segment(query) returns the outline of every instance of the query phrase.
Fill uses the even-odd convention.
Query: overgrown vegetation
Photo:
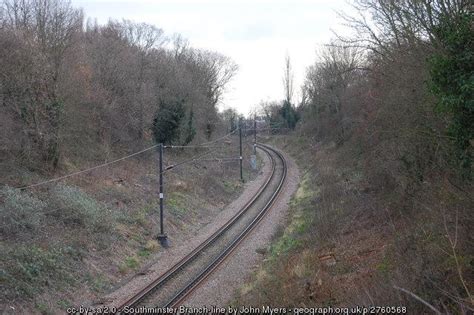
[[[473,208],[472,157],[474,130],[472,4],[466,0],[355,0],[356,17],[342,16],[355,35],[337,38],[318,54],[316,62],[308,67],[300,101],[295,101],[293,73],[289,55],[285,61],[282,100],[262,104],[262,113],[271,127],[296,130],[291,136],[274,141],[297,158],[305,179],[291,203],[291,219],[266,253],[265,265],[238,298],[240,304],[291,306],[368,305],[404,305],[414,314],[430,312],[467,314],[473,310],[473,250],[472,244]],[[16,308],[21,313],[52,313],[73,303],[83,304],[83,299],[98,296],[159,251],[156,241],[157,176],[155,155],[145,155],[58,183],[54,182],[29,189],[13,189],[85,168],[156,143],[188,144],[236,130],[240,116],[232,109],[220,114],[216,111],[226,87],[238,68],[229,58],[214,52],[191,48],[180,36],[167,37],[159,27],[127,21],[111,21],[104,25],[84,20],[82,11],[61,0],[3,0],[0,5],[0,175],[2,181],[0,191],[0,301],[3,308]],[[197,231],[199,218],[211,218],[242,188],[237,167],[223,162],[209,167],[196,159],[191,166],[167,172],[167,233],[176,238]],[[166,153],[165,166],[188,159],[202,149]],[[236,156],[234,138],[218,149],[223,158]],[[256,175],[245,160],[245,179]],[[253,127],[247,122],[245,136]],[[245,146],[247,157],[252,147]]]
[[[54,290],[65,290],[67,285],[77,285],[77,274],[74,270],[83,256],[81,252],[76,248],[68,246],[56,246],[45,249],[34,245],[23,245],[13,248],[1,246],[3,255],[2,262],[4,265],[0,279],[1,279],[5,289],[2,290],[2,295],[6,298],[12,299],[21,296],[25,296],[30,299],[43,293],[45,286]]]
[[[464,178],[472,179],[472,147],[470,140],[474,138],[474,52],[474,43],[472,31],[473,19],[472,14],[462,12],[459,16],[452,17],[445,15],[441,16],[439,22],[433,31],[439,39],[440,52],[435,53],[430,61],[432,89],[438,99],[439,111],[451,115],[449,130],[448,134],[453,138],[456,153]]]
[[[68,0],[5,0],[0,2],[0,215],[0,312],[35,313],[63,313],[66,306],[89,303],[157,254],[160,248],[154,238],[157,232],[157,152],[149,151],[131,159],[57,182],[47,180],[103,163],[150,146],[155,142],[170,144],[187,144],[215,138],[227,132],[227,125],[235,129],[235,121],[230,121],[216,111],[227,85],[235,74],[237,67],[229,58],[218,53],[190,47],[189,43],[178,35],[166,36],[162,30],[152,25],[127,21],[110,21],[104,25],[85,19],[81,9],[74,8]],[[201,221],[214,214],[241,190],[236,165],[220,163],[207,170],[204,162],[196,161],[166,175],[167,192],[175,191],[166,202],[167,233],[176,241],[200,227]],[[165,165],[184,160],[202,151],[197,149],[192,151],[166,152]],[[233,144],[216,150],[218,154],[235,156],[237,147]],[[17,189],[39,182],[44,184],[26,189]]]
[[[0,207],[0,233],[6,237],[10,236],[14,236],[20,233],[30,231],[35,231],[41,224],[44,219],[43,209],[46,207],[45,203],[33,196],[23,194],[19,191],[6,186],[0,192],[0,197],[3,201]]]
[[[308,68],[299,109],[302,119],[294,136],[275,142],[286,151],[293,153],[305,175],[298,192],[291,202],[291,222],[271,248],[263,268],[256,273],[255,281],[243,288],[237,300],[239,304],[300,306],[321,305],[345,306],[358,305],[405,305],[411,315],[432,312],[452,314],[468,314],[473,308],[473,256],[470,227],[473,223],[472,177],[473,123],[472,13],[470,1],[399,1],[365,0],[355,2],[356,17],[342,16],[357,35],[350,37],[339,37],[318,55],[318,60]]]
[[[221,124],[216,110],[226,86],[238,69],[229,58],[214,52],[194,49],[180,36],[166,36],[162,30],[152,25],[127,21],[110,21],[104,26],[85,19],[81,10],[73,7],[67,0],[3,0],[0,5],[0,92],[1,98],[0,114],[2,129],[0,136],[0,163],[10,166],[2,170],[2,177],[10,175],[7,170],[20,166],[36,170],[50,171],[94,161],[120,154],[136,151],[153,142],[152,133],[161,141],[172,141],[175,136],[182,143],[211,137]],[[156,123],[153,131],[153,120],[169,127],[158,132]]]
[[[113,238],[118,236],[113,227],[113,218],[105,207],[79,188],[65,185],[56,186],[51,192],[44,192],[35,194],[7,187],[2,189],[1,196],[0,216],[2,217],[2,227],[0,231],[3,240],[1,244],[2,250],[1,260],[2,295],[3,299],[13,300],[20,297],[34,298],[44,293],[46,288],[54,290],[66,290],[68,286],[77,285],[78,276],[81,272],[79,267],[92,241],[95,248],[100,248],[108,245]],[[64,239],[58,238],[61,230],[67,230],[69,234],[82,236],[75,239]],[[48,233],[57,233],[56,238]]]
[[[156,154],[139,159],[126,161],[106,171],[90,174],[58,183],[51,183],[36,189],[21,190],[5,186],[0,191],[0,249],[2,253],[0,257],[0,306],[6,310],[13,307],[19,312],[28,313],[34,311],[48,313],[62,313],[65,300],[71,305],[93,302],[90,297],[96,298],[111,290],[112,286],[142,268],[143,264],[157,257],[162,248],[155,239],[159,227],[158,200],[155,192],[158,182]],[[214,163],[208,169],[209,163],[197,161],[190,165],[184,166],[166,174],[166,192],[165,205],[166,217],[165,228],[172,241],[176,243],[194,233],[213,217],[242,190],[238,164]],[[166,161],[185,160],[197,152],[182,152],[166,151]],[[237,154],[236,137],[231,145],[223,147],[218,153],[226,155]],[[244,164],[246,181],[256,175],[246,160]],[[252,147],[247,145],[244,154],[250,154]]]

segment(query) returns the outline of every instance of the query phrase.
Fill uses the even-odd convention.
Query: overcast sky
[[[87,17],[96,18],[102,25],[110,19],[128,19],[137,22],[146,22],[163,29],[167,36],[177,32],[189,41],[192,47],[203,48],[216,51],[231,57],[239,66],[239,71],[230,85],[220,109],[232,107],[245,115],[262,100],[283,100],[283,87],[282,80],[285,55],[289,54],[293,65],[295,77],[295,89],[298,91],[304,77],[306,67],[316,60],[316,51],[333,37],[332,31],[342,32],[341,20],[337,16],[337,11],[347,11],[349,6],[344,0],[186,0],[71,0],[74,6],[83,8]]]

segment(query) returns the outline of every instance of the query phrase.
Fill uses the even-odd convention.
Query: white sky
[[[336,12],[350,9],[345,0],[189,0],[71,0],[74,6],[83,8],[87,17],[95,18],[102,24],[107,22],[110,18],[119,20],[123,18],[139,22],[145,22],[163,29],[166,35],[178,33],[188,40],[192,47],[214,50],[230,57],[239,65],[239,71],[229,86],[221,109],[232,107],[245,115],[262,100],[283,100],[283,87],[282,80],[285,55],[289,54],[292,62],[295,78],[295,92],[298,92],[304,77],[306,67],[316,60],[316,50],[329,41],[333,36],[332,30],[340,32],[343,28]]]

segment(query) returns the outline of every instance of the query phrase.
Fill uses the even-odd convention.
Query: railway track
[[[192,292],[229,256],[260,222],[276,200],[282,188],[286,178],[287,170],[286,162],[281,153],[263,143],[256,146],[267,155],[271,162],[271,171],[264,183],[250,201],[234,215],[231,219],[191,252],[169,269],[118,307],[118,311],[130,308],[137,308],[141,306],[154,307],[174,307],[178,305]]]

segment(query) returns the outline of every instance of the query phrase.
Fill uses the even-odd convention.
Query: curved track
[[[276,200],[282,188],[286,178],[287,172],[286,162],[281,153],[266,145],[258,144],[257,147],[267,154],[271,162],[271,172],[259,190],[244,207],[237,212],[228,222],[172,267],[118,307],[118,311],[127,308],[143,306],[172,307],[178,305],[206,279],[237,247],[245,238],[260,222]]]

